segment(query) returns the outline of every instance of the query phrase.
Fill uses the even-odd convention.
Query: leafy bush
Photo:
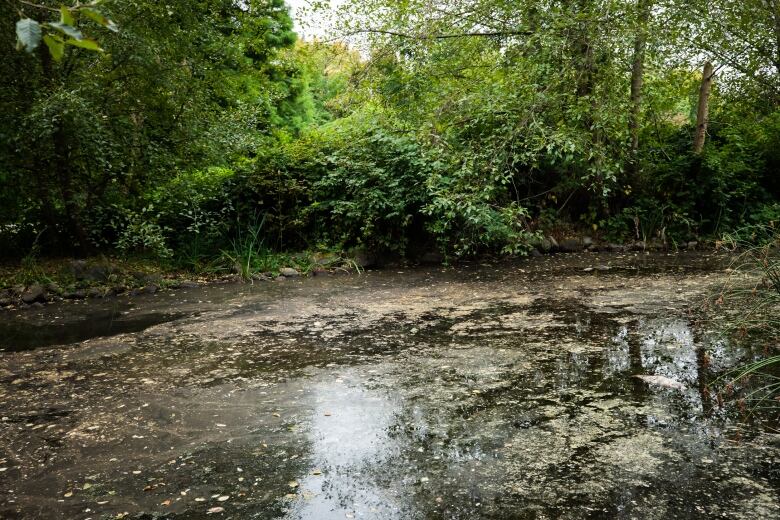
[[[155,221],[153,216],[150,215],[151,207],[143,209],[140,213],[131,213],[128,218],[128,222],[118,239],[116,245],[117,249],[124,254],[135,253],[149,254],[161,258],[169,258],[173,253],[166,243],[163,228]]]
[[[313,202],[308,210],[317,224],[317,234],[327,242],[347,247],[361,245],[371,249],[404,253],[411,240],[421,238],[414,235],[422,229],[422,209],[427,202],[426,181],[434,166],[427,160],[424,150],[412,136],[387,127],[385,122],[370,115],[364,119],[354,117],[324,129],[328,152],[326,173],[312,184]]]

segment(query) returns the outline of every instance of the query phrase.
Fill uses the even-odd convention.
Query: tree
[[[121,229],[133,213],[142,210],[144,192],[183,169],[222,163],[236,153],[249,153],[271,132],[275,113],[283,96],[277,86],[287,81],[289,71],[274,62],[279,49],[290,47],[295,41],[292,23],[282,1],[237,3],[229,0],[154,2],[146,0],[130,0],[101,6],[122,30],[103,34],[99,43],[104,52],[51,54],[51,46],[35,46],[35,34],[22,34],[24,50],[37,49],[38,55],[2,47],[3,106],[11,116],[4,120],[0,132],[5,138],[0,149],[3,189],[11,203],[1,210],[3,221],[23,220],[15,229],[21,244],[40,234],[45,246],[85,252],[116,238],[92,229]],[[23,3],[23,13],[58,11],[60,22],[38,22],[44,42],[57,31],[69,31],[98,22],[86,14],[95,11],[92,3],[63,9],[48,2],[31,6]],[[3,10],[3,18],[10,26],[17,14]]]

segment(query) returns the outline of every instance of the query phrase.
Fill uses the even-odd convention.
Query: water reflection
[[[309,429],[311,466],[308,473],[299,480],[299,491],[286,518],[328,519],[361,518],[395,518],[400,510],[403,497],[394,493],[392,488],[380,485],[375,479],[377,469],[399,454],[401,447],[389,434],[400,404],[382,392],[366,388],[358,375],[353,372],[341,376],[332,381],[317,383],[310,391],[314,405]]]

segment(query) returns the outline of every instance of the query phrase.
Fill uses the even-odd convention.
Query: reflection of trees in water
[[[709,342],[704,330],[686,320],[676,318],[647,320],[639,318],[620,327],[605,352],[603,371],[605,377],[615,376],[656,375],[665,377],[684,384],[688,388],[680,394],[693,410],[700,410],[708,417],[714,407],[709,385],[718,374],[713,369]],[[730,360],[740,357],[733,352],[733,348],[721,341],[716,341],[712,346],[720,362],[718,368],[722,370],[730,366]],[[655,391],[646,382],[630,376],[630,393],[636,399],[642,399]]]

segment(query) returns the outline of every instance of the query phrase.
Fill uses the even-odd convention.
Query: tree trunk
[[[65,225],[68,231],[75,240],[77,244],[62,244],[84,256],[90,252],[90,245],[75,192],[71,169],[70,154],[63,120],[58,119],[52,136],[53,154],[53,161],[50,165],[49,181],[52,187],[59,190],[64,208],[65,216]],[[40,48],[41,63],[43,75],[52,91],[58,88],[58,76],[47,48],[43,44]],[[53,213],[53,209],[47,207],[47,212]]]
[[[631,110],[629,118],[629,130],[631,141],[630,155],[631,169],[635,174],[638,168],[639,133],[642,102],[642,94],[644,75],[644,66],[647,35],[647,26],[650,16],[651,0],[637,0],[638,17],[637,22],[637,29],[635,37],[631,79]]]
[[[703,69],[703,74],[699,94],[697,110],[696,132],[693,147],[693,152],[698,155],[702,152],[705,144],[708,120],[709,106],[709,98],[714,78],[714,70],[713,66],[710,62],[706,62]]]

